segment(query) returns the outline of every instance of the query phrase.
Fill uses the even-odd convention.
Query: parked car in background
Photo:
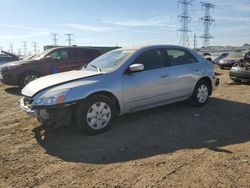
[[[9,53],[5,51],[1,50],[0,57],[0,66],[6,63],[20,60],[21,59],[17,56],[11,53]]]
[[[57,47],[59,48],[54,48],[47,50],[40,54],[30,59],[8,63],[0,67],[0,81],[7,85],[18,86],[22,88],[30,82],[40,77],[48,75],[72,70],[79,69],[84,65],[85,65],[102,54],[99,50],[95,49],[88,48],[74,47]]]
[[[246,53],[244,57],[244,60],[242,60],[238,63],[235,64],[231,69],[229,73],[231,79],[235,82],[250,82],[250,51]]]
[[[204,58],[212,63],[213,63],[213,61],[210,53],[205,52],[204,54],[203,52],[203,56]]]
[[[219,59],[218,66],[222,69],[226,69],[230,70],[233,66],[234,64],[239,62],[242,58],[243,60],[243,53],[241,52],[232,52],[228,54],[228,56],[220,60]]]
[[[227,57],[228,57],[229,54],[227,53],[222,53],[221,55],[213,60],[214,64],[219,64],[220,60],[222,60]]]
[[[20,107],[29,114],[36,115],[41,123],[47,125],[61,126],[65,124],[71,124],[73,119],[77,126],[89,134],[96,134],[104,131],[109,128],[115,116],[133,112],[175,102],[190,99],[195,106],[204,106],[207,102],[214,89],[219,85],[219,79],[215,75],[212,64],[202,57],[190,49],[178,46],[158,45],[152,46],[119,49],[106,53],[85,66],[82,70],[74,71],[47,76],[36,80],[28,84],[22,91],[23,98],[20,101]]]

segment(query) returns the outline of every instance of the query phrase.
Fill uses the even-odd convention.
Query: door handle
[[[195,68],[194,71],[197,72],[199,71],[199,68]]]

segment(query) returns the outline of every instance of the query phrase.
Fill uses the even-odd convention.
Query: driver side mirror
[[[144,65],[142,64],[132,64],[134,65],[130,65],[129,68],[130,72],[132,73],[136,72],[140,72],[144,70]]]
[[[49,60],[53,58],[49,55],[48,55],[44,57],[46,58],[44,59],[48,59]]]

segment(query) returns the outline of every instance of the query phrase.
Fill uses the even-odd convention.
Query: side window
[[[82,59],[84,59],[88,57],[89,56],[88,53],[89,55],[88,51],[89,50],[83,49],[78,49],[78,57]]]
[[[196,63],[197,61],[197,59],[191,54],[190,53],[183,50],[177,49],[168,49],[166,50],[167,54],[167,57],[169,66],[175,66],[189,64]]]
[[[68,59],[69,58],[68,53],[67,51],[63,49],[64,50],[57,50],[52,53],[49,55],[51,58],[51,59],[56,60]]]
[[[163,61],[162,57],[161,50],[152,50],[145,52],[137,58],[133,64],[142,64],[144,65],[144,69],[145,71],[154,69],[161,68],[163,65]]]

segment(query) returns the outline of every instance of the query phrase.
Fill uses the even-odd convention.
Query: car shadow
[[[10,88],[6,88],[5,91],[6,92],[12,95],[21,96],[21,89],[17,87],[8,87]]]
[[[250,125],[249,127],[250,118],[249,114],[250,110],[250,105],[236,102],[212,98],[206,107],[200,108],[191,107],[185,103],[178,103],[148,110],[123,116],[116,119],[113,126],[109,131],[99,135],[93,136],[87,136],[79,132],[77,129],[70,127],[52,131],[48,130],[44,132],[43,127],[38,127],[33,130],[35,137],[40,145],[45,149],[48,154],[70,162],[81,162],[95,164],[105,164],[116,163],[147,158],[152,156],[174,152],[183,149],[196,149],[207,148],[216,152],[222,152],[228,154],[233,152],[222,147],[230,145],[242,143],[250,141]]]

